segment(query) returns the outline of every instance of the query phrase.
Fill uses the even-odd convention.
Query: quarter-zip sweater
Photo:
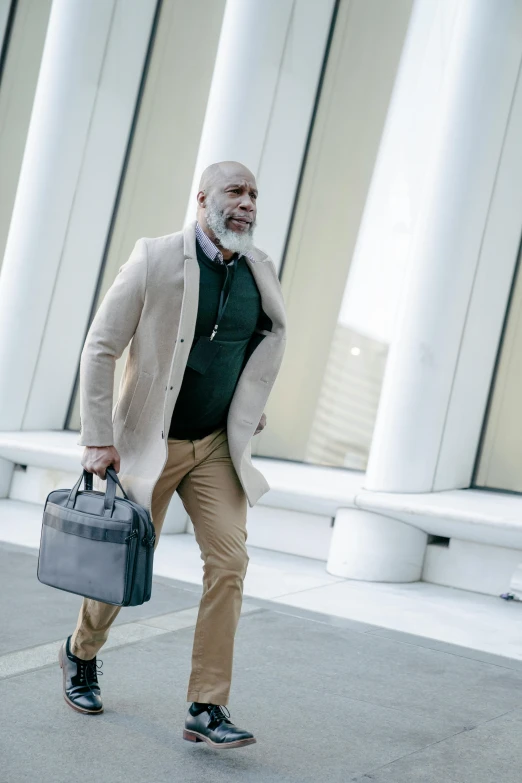
[[[168,434],[169,438],[197,440],[204,437],[220,426],[225,426],[229,407],[243,367],[261,338],[254,334],[264,315],[261,306],[261,298],[252,273],[245,258],[241,256],[236,263],[236,268],[229,287],[230,294],[226,309],[214,340],[219,346],[219,350],[204,375],[189,367],[185,369],[182,385],[175,405]],[[193,346],[200,336],[210,337],[216,321],[221,290],[226,276],[226,267],[211,260],[196,241],[197,257],[200,273],[199,297],[197,317]],[[228,267],[229,276],[233,268]]]

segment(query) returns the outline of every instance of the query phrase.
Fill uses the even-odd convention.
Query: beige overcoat
[[[115,445],[121,459],[119,477],[130,498],[150,509],[153,490],[167,460],[167,436],[174,407],[181,385],[195,330],[199,293],[199,268],[196,253],[195,220],[182,231],[157,238],[143,238],[138,240],[129,259],[123,266],[104,298],[89,329],[81,356],[80,371],[80,405],[81,427],[79,445],[100,446]],[[251,254],[254,260],[247,260],[260,293],[263,310],[272,322],[271,331],[259,330],[258,344],[244,368],[236,387],[227,418],[227,431],[231,458],[250,505],[254,505],[270,488],[262,473],[253,467],[251,460],[251,439],[258,424],[282,362],[286,338],[284,302],[275,266],[264,252],[254,248]],[[115,406],[113,399],[115,362],[131,342]]]

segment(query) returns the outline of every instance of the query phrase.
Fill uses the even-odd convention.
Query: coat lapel
[[[279,283],[275,271],[269,264],[267,255],[261,264],[257,258],[254,262],[247,258],[247,262],[252,273],[261,296],[262,308],[265,313],[272,320],[272,332],[277,335],[284,333],[286,324],[284,304]]]
[[[254,468],[251,461],[251,441],[264,409],[284,355],[286,336],[286,322],[284,301],[276,270],[268,256],[256,248],[252,254],[254,260],[246,259],[260,293],[262,308],[272,323],[270,332],[265,332],[265,336],[250,357],[239,380],[230,406],[227,424],[228,442],[232,460],[251,506],[268,490],[269,486],[261,472]]]
[[[183,248],[184,252],[183,265],[183,292],[179,322],[178,335],[173,354],[169,377],[166,402],[164,410],[164,432],[168,431],[174,408],[182,383],[186,365],[194,337],[197,318],[199,298],[199,284],[200,276],[199,267],[196,256],[195,239],[195,223],[186,227],[183,232]]]
[[[186,225],[183,230],[183,235],[184,255],[185,259],[190,258],[197,261],[196,248],[196,240],[195,231],[196,221],[192,221]]]

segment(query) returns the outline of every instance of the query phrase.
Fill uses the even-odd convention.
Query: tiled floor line
[[[502,602],[499,598],[421,582],[406,584],[365,583],[334,576],[328,573],[322,561],[251,547],[249,547],[250,561],[244,585],[244,598],[272,601],[276,605],[282,605],[379,627],[383,633],[397,632],[436,642],[450,644],[522,663],[522,604]],[[203,571],[199,549],[192,534],[164,536],[155,555],[155,576],[193,584],[201,588]],[[41,521],[39,509],[26,504],[0,501],[0,539],[10,545],[38,547]]]
[[[104,646],[104,650],[120,647],[160,635],[195,626],[198,610],[198,606],[135,621],[112,628],[109,638]],[[58,651],[63,639],[56,641],[5,654],[0,657],[0,679],[4,679],[40,669],[57,663]],[[264,609],[243,600],[242,615],[263,611]]]

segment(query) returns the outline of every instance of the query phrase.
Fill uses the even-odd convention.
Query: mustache
[[[225,217],[224,213],[221,213],[221,218],[223,226],[226,227],[226,230],[234,230],[228,228],[228,221],[232,220],[236,220],[244,222],[248,227],[248,233],[251,234],[257,226],[257,220],[248,219],[242,216],[229,216]]]
[[[250,224],[254,221],[250,219],[243,216],[231,215],[226,219],[230,220],[232,219],[236,220]]]

